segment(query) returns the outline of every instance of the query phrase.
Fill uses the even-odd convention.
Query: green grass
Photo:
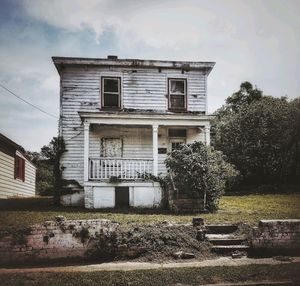
[[[82,272],[46,273],[26,273],[0,274],[1,285],[6,286],[20,285],[27,286],[39,285],[48,286],[55,286],[60,285],[64,286],[71,285],[93,286],[106,285],[142,285],[146,286],[153,285],[180,285],[198,285],[222,282],[227,282],[231,283],[249,281],[273,281],[292,280],[297,279],[300,267],[300,264],[287,264],[283,265],[253,265],[234,267],[213,267],[191,268],[181,268],[157,270],[140,270],[124,272],[122,271]]]
[[[254,226],[260,219],[277,219],[300,218],[300,194],[295,194],[281,195],[269,194],[267,195],[226,196],[223,196],[220,202],[220,208],[218,212],[213,214],[183,215],[175,215],[163,211],[141,210],[131,210],[124,212],[113,210],[88,210],[83,208],[59,207],[53,206],[50,198],[18,199],[0,200],[0,229],[10,229],[23,228],[31,224],[43,222],[47,220],[51,220],[58,215],[62,215],[69,219],[108,219],[122,223],[131,222],[137,222],[143,224],[162,221],[166,220],[179,223],[191,223],[192,217],[199,216],[204,218],[206,223],[232,223],[243,222]]]

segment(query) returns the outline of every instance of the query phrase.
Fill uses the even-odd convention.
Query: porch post
[[[90,123],[88,122],[84,122],[84,182],[87,182],[89,178],[89,173],[88,175],[89,169],[89,149],[89,129]]]
[[[210,125],[206,125],[205,128],[205,141],[207,146],[211,145],[210,144]]]
[[[153,144],[153,175],[156,176],[158,175],[158,125],[152,125]]]

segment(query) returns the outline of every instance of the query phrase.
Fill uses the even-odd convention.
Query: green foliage
[[[242,182],[249,184],[265,184],[284,183],[291,182],[295,183],[300,176],[300,99],[290,102],[285,98],[276,98],[269,96],[262,96],[261,91],[253,90],[249,87],[252,92],[243,92],[245,83],[241,85],[241,90],[228,98],[225,105],[216,118],[213,130],[214,137],[212,141],[216,149],[221,150],[227,157],[230,163],[234,164],[240,172]]]
[[[37,152],[31,152],[27,151],[26,153],[26,157],[36,166],[36,193],[39,195],[43,196],[52,195],[53,193],[54,185],[53,164],[53,163],[39,153]]]
[[[59,193],[62,187],[63,183],[61,179],[61,173],[62,171],[59,162],[62,155],[65,151],[65,146],[64,141],[62,137],[54,137],[49,144],[42,147],[40,153],[36,152],[26,152],[27,157],[34,163],[37,168],[36,175],[36,189],[38,195],[54,195],[56,202],[58,201]]]
[[[236,92],[231,96],[229,96],[226,100],[227,108],[228,108],[233,111],[237,111],[240,107],[246,104],[248,105],[252,102],[262,99],[263,93],[262,95],[262,91],[256,88],[253,88],[252,84],[249,82],[243,82],[240,86],[240,90]]]
[[[237,172],[232,165],[226,162],[223,157],[222,152],[213,150],[212,148],[206,146],[201,142],[195,142],[191,144],[182,145],[168,156],[166,160],[166,165],[172,175],[173,181],[177,190],[182,194],[191,198],[204,198],[206,208],[210,211],[215,211],[218,207],[220,197],[223,193],[226,185],[229,179],[234,178],[237,174]]]

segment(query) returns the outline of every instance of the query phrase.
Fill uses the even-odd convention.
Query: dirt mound
[[[107,239],[99,241],[97,247],[98,251],[96,255],[104,256],[103,251],[109,250],[106,255],[114,258],[114,260],[128,260],[128,259],[136,261],[167,261],[177,259],[174,255],[177,252],[181,251],[185,253],[193,253],[195,259],[200,260],[214,257],[210,250],[210,243],[203,241],[198,241],[196,238],[197,230],[190,225],[171,224],[166,222],[161,223],[145,225],[130,223],[121,226],[110,239],[107,245]]]

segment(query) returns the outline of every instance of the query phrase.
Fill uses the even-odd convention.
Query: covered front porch
[[[130,181],[145,180],[145,174],[151,174],[155,176],[166,173],[164,162],[168,153],[178,144],[183,143],[190,143],[196,140],[200,140],[209,144],[210,139],[209,132],[209,122],[205,115],[203,119],[194,116],[184,117],[166,115],[160,116],[155,115],[149,116],[142,115],[122,114],[117,116],[114,114],[92,114],[80,114],[84,122],[84,182],[96,182]],[[186,131],[184,132],[173,132],[175,131]]]

